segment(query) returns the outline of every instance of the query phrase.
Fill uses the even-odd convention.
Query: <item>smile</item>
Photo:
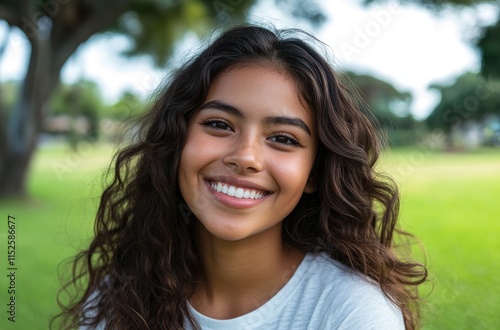
[[[262,191],[258,191],[253,189],[248,189],[234,186],[219,182],[211,181],[210,186],[216,191],[226,195],[240,199],[260,199],[267,195],[267,193]]]

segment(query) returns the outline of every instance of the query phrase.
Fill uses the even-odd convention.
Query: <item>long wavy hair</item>
[[[156,101],[143,120],[137,141],[117,153],[110,171],[112,180],[102,194],[95,222],[95,237],[88,248],[75,256],[71,280],[62,288],[62,293],[83,285],[83,293],[75,293],[71,302],[60,303],[62,311],[59,315],[63,329],[81,325],[94,326],[104,322],[107,329],[183,329],[185,317],[197,328],[196,322],[189,312],[187,302],[194,289],[196,276],[200,263],[195,247],[192,221],[186,221],[188,212],[178,188],[178,167],[186,136],[188,121],[204,102],[211,83],[222,73],[235,66],[256,62],[274,65],[294,78],[304,102],[314,111],[318,134],[319,146],[312,173],[317,189],[315,193],[304,194],[292,213],[284,219],[283,236],[286,244],[306,252],[325,251],[334,259],[369,277],[378,283],[386,295],[401,309],[407,330],[417,328],[419,320],[417,286],[425,281],[427,275],[425,267],[395,253],[394,233],[402,233],[397,228],[399,194],[392,180],[376,172],[375,165],[381,149],[377,131],[355,102],[352,94],[325,58],[306,39],[319,42],[303,32],[295,30],[278,31],[256,26],[243,26],[230,29],[219,36],[204,50],[175,72],[159,93]]]

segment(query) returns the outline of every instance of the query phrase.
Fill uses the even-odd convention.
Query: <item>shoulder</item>
[[[105,321],[102,321],[96,326],[89,325],[89,323],[92,323],[98,312],[98,304],[100,297],[100,292],[97,290],[91,293],[89,297],[85,302],[83,306],[82,311],[83,316],[80,320],[80,324],[77,330],[105,330]],[[105,281],[109,280],[106,277]]]
[[[339,262],[334,260],[324,253],[310,256],[309,275],[305,284],[315,295],[315,307],[318,325],[322,328],[349,329],[404,329],[404,323],[401,311],[382,291],[379,285],[365,276],[354,271]]]

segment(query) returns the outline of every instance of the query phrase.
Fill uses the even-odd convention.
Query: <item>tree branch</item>
[[[53,66],[55,68],[61,68],[74,51],[83,43],[96,33],[103,31],[114,23],[127,9],[134,0],[118,0],[114,1],[108,1],[100,3],[107,5],[100,8],[98,12],[93,12],[85,18],[85,21],[78,25],[78,28],[65,35],[63,40],[58,41],[60,48],[54,51]],[[60,29],[62,27],[56,27]]]

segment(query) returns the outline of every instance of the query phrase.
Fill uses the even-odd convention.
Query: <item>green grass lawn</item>
[[[401,218],[403,227],[413,233],[422,241],[427,253],[427,263],[430,274],[430,283],[422,291],[429,294],[424,311],[424,329],[500,329],[500,235],[500,150],[488,149],[466,153],[444,154],[415,149],[395,151],[387,154],[384,160],[387,171],[393,175],[400,185],[402,197]]]
[[[424,329],[500,329],[500,229],[500,150],[483,149],[475,152],[446,154],[412,148],[384,153],[383,166],[399,183],[402,195],[401,219],[403,227],[418,236],[426,248],[431,282],[421,290],[428,295],[424,312]],[[86,244],[92,235],[93,219],[102,184],[102,174],[113,154],[111,146],[86,145],[79,154],[69,153],[65,147],[42,148],[35,157],[29,180],[30,200],[23,202],[0,202],[0,214],[3,218],[0,230],[0,251],[7,251],[6,242],[7,216],[16,216],[17,234],[16,266],[17,312],[16,323],[7,322],[7,262],[6,253],[0,260],[2,279],[0,283],[0,329],[47,329],[50,316],[58,312],[56,293],[60,286],[57,274],[59,265],[63,259],[73,255]]]
[[[113,151],[109,146],[85,145],[80,154],[68,152],[67,147],[42,148],[35,157],[29,179],[30,200],[23,202],[0,202],[1,215],[4,219],[0,230],[1,236],[1,251],[7,251],[5,233],[8,215],[15,215],[17,224],[17,316],[15,324],[7,321],[6,307],[7,297],[6,282],[3,275],[0,285],[0,306],[6,306],[1,308],[0,329],[48,329],[49,318],[58,312],[56,294],[60,286],[57,269],[62,260],[75,254],[77,250],[81,249],[92,235],[95,211],[102,185],[102,175],[112,157]],[[0,259],[0,268],[3,274],[7,262],[6,257]]]

